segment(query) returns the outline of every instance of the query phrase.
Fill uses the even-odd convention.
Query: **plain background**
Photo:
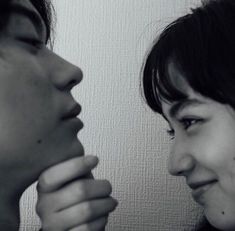
[[[83,108],[80,118],[84,121],[85,126],[78,136],[84,145],[86,153],[96,155],[100,158],[100,164],[94,173],[97,178],[105,178],[111,181],[113,186],[113,196],[119,200],[119,205],[116,211],[111,215],[107,230],[116,231],[124,230],[129,231],[169,231],[173,230],[180,231],[193,229],[195,224],[200,217],[201,211],[193,201],[183,179],[169,176],[167,172],[167,160],[170,144],[170,140],[166,133],[167,125],[160,116],[152,112],[145,104],[139,88],[141,68],[146,53],[150,46],[152,41],[163,28],[167,24],[177,17],[189,12],[189,9],[201,2],[197,0],[63,0],[54,0],[57,17],[56,36],[54,49],[56,53],[82,68],[84,75],[82,83],[73,91],[73,95]],[[22,225],[21,230],[29,231],[38,230],[39,222],[34,211],[36,196],[34,184],[24,195],[21,202],[22,218]]]

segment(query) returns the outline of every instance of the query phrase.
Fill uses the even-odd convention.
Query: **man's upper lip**
[[[63,116],[62,119],[64,120],[73,118],[78,116],[81,111],[81,106],[78,104],[73,105]]]
[[[191,189],[196,189],[205,185],[213,183],[217,181],[218,180],[212,179],[214,180],[207,180],[201,181],[187,182],[187,183]]]

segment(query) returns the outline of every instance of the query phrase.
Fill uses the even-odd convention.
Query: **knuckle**
[[[38,191],[45,189],[50,186],[49,178],[46,174],[42,174],[39,178],[37,188]]]
[[[40,218],[42,214],[42,205],[40,201],[38,201],[36,205],[36,209],[35,207],[36,212]]]
[[[36,204],[35,209],[36,212],[40,218],[42,218],[45,212],[44,212],[46,207],[44,201],[45,200],[39,199]]]
[[[70,167],[72,170],[77,170],[78,168],[79,167],[80,167],[83,157],[77,157],[79,158],[75,158],[71,160]]]
[[[75,159],[71,162],[70,167],[71,171],[76,172],[77,172],[77,175],[80,176],[84,175],[86,172],[90,171],[89,165],[88,167],[85,160],[85,158],[86,157],[82,156],[80,157],[79,157]]]
[[[92,211],[91,206],[89,202],[85,202],[79,206],[81,207],[80,208],[78,212],[81,217],[85,220],[87,220],[91,217],[92,213]]]
[[[78,196],[79,200],[84,200],[86,196],[86,188],[84,183],[80,182],[78,182],[75,186],[75,194],[77,198]]]

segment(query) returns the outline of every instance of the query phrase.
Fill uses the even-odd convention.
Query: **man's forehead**
[[[37,10],[35,8],[31,2],[30,0],[12,0],[11,3],[12,6],[16,6],[18,5],[23,7],[31,11],[33,11],[38,14]]]

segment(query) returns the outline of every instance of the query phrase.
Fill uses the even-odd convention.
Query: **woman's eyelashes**
[[[193,118],[187,117],[189,118],[185,117],[187,118],[183,118],[179,120],[179,123],[183,126],[184,130],[187,130],[191,128],[192,126],[197,125],[199,125],[197,124],[203,122],[203,119],[199,118]]]
[[[203,122],[204,122],[204,119],[200,118],[195,118],[185,117],[183,118],[178,120],[178,122],[180,126],[183,130],[184,131],[188,132],[189,131],[195,127],[193,126],[197,126]],[[170,125],[170,127],[167,131],[167,133],[170,137],[171,140],[175,138],[175,131]]]
[[[167,130],[167,134],[169,135],[171,140],[174,139],[175,135],[175,133],[174,129],[171,128]]]

